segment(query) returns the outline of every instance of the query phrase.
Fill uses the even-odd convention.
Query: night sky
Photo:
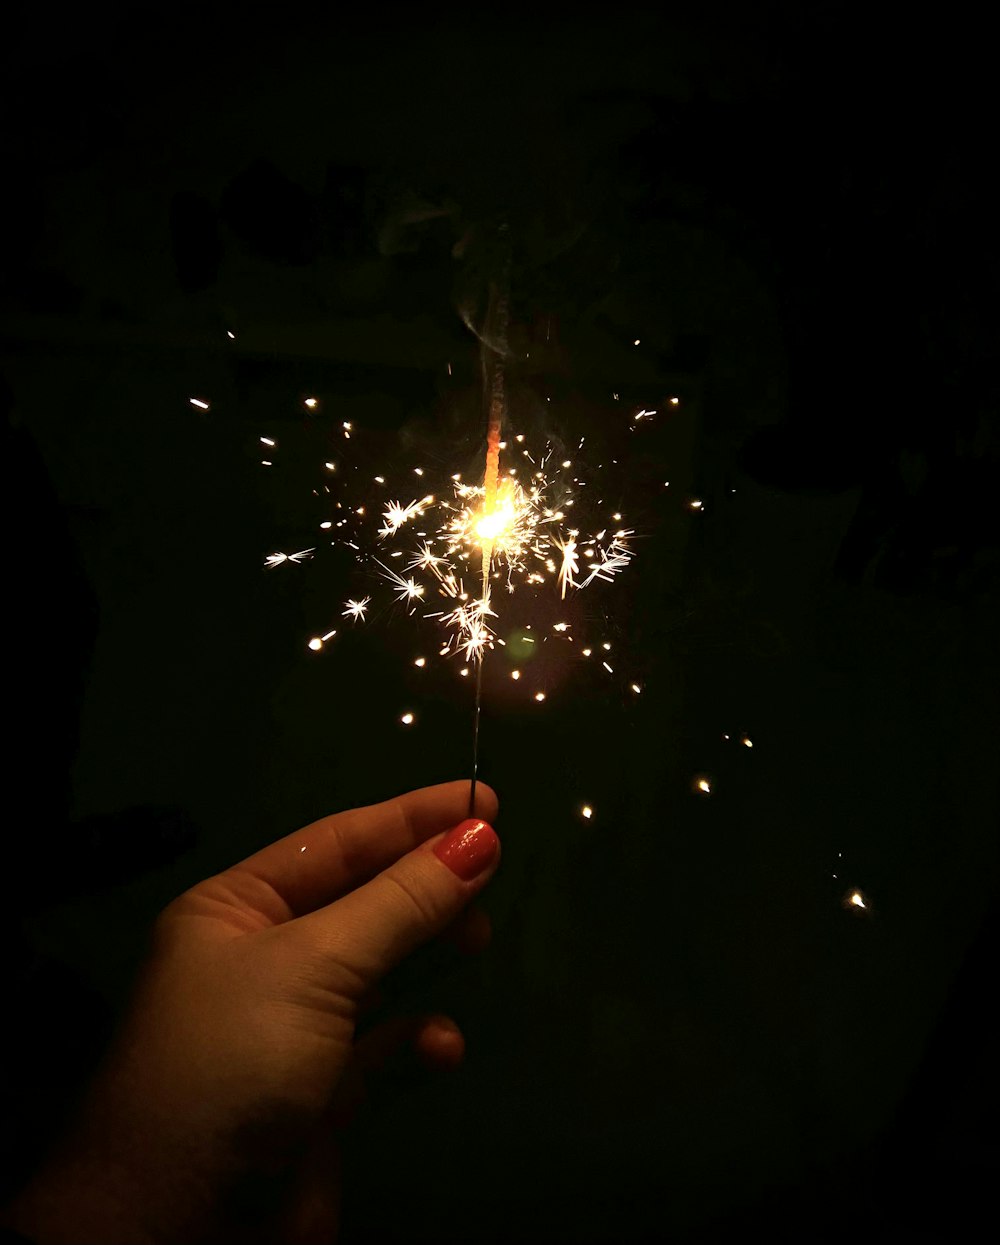
[[[0,261],[0,401],[4,416],[7,743],[4,1187],[17,1184],[101,1050],[159,908],[197,880],[321,815],[469,772],[472,689],[449,662],[413,668],[434,629],[385,611],[313,654],[305,641],[332,628],[366,576],[340,549],[264,572],[264,556],[320,543],[310,473],[343,444],[345,419],[390,468],[416,461],[472,474],[485,439],[477,341],[462,319],[479,316],[490,277],[490,231],[506,220],[512,241],[509,418],[537,438],[623,446],[629,481],[614,499],[636,530],[635,560],[613,587],[571,600],[574,620],[617,653],[614,676],[536,658],[539,705],[489,657],[479,772],[500,794],[504,864],[485,896],[495,941],[480,963],[424,955],[394,984],[399,1000],[453,1011],[469,1038],[467,1065],[443,1081],[401,1067],[375,1095],[349,1155],[344,1241],[716,1241],[753,1227],[780,1241],[890,1241],[924,1230],[963,1240],[997,1180],[995,1020],[1000,592],[997,195],[993,192],[997,93],[986,33],[959,12],[881,22],[859,6],[775,4],[558,16],[507,9],[338,18],[148,7],[121,15],[22,13],[4,33]],[[642,406],[659,412],[639,437],[628,416]],[[272,469],[261,467],[261,435],[278,440]]]

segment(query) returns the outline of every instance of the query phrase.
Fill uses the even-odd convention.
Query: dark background
[[[421,455],[465,469],[482,446],[476,341],[461,320],[482,306],[492,225],[508,219],[513,239],[511,410],[541,433],[601,437],[630,409],[683,399],[631,454],[636,483],[621,500],[642,536],[637,562],[591,609],[645,694],[630,696],[626,677],[557,683],[544,708],[487,694],[481,774],[500,791],[504,865],[487,897],[496,937],[483,963],[418,971],[407,987],[457,1015],[470,1040],[467,1066],[443,1083],[400,1073],[374,1101],[351,1150],[345,1240],[717,1240],[752,1227],[779,1239],[882,1241],[925,1231],[966,1239],[997,1176],[995,1025],[998,613],[995,81],[986,32],[953,6],[924,19],[835,4],[537,14],[504,8],[318,18],[286,8],[259,22],[238,10],[22,11],[5,30],[0,320],[6,523],[6,1040],[3,1137],[7,1186],[22,1178],[101,1048],[159,907],[195,880],[320,815],[467,771],[470,690],[445,668],[416,680],[408,625],[375,623],[316,656],[303,641],[333,625],[353,584],[336,561],[261,572],[264,554],[314,543],[302,463],[324,460],[344,418],[367,430],[394,464]],[[259,435],[290,449],[261,469]],[[856,885],[871,901],[864,913],[841,906]],[[692,793],[699,773],[712,775],[712,797]]]

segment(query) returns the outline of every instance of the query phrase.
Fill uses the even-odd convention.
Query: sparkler
[[[506,442],[510,248],[506,231],[500,232],[504,254],[479,335],[486,436],[482,483],[467,483],[454,471],[444,487],[420,497],[396,489],[384,467],[371,462],[350,472],[342,462],[326,461],[324,483],[312,491],[316,497],[329,497],[330,508],[318,524],[334,544],[352,549],[360,563],[373,565],[408,615],[434,620],[445,630],[438,656],[462,655],[464,676],[476,665],[469,809],[473,811],[477,784],[484,659],[488,650],[506,643],[494,629],[502,608],[498,604],[525,586],[531,595],[548,583],[558,588],[561,601],[593,584],[610,584],[631,563],[633,532],[610,502],[605,506],[596,477],[587,480],[579,440],[573,452],[547,441],[540,447],[520,430]],[[552,635],[522,634],[523,644],[575,644],[572,625],[564,621],[553,624]],[[343,602],[341,618],[365,624],[374,597],[360,594]],[[317,551],[314,547],[294,553],[273,553],[264,560],[267,568],[306,561]],[[358,432],[351,422],[337,420],[337,434],[356,448]],[[431,484],[431,469],[410,464],[405,479]],[[378,485],[378,500],[348,491],[363,479]],[[606,642],[595,665],[614,675]],[[316,652],[338,632],[334,628],[308,642]],[[631,418],[645,426],[657,412],[643,408]],[[544,704],[547,692],[536,687],[527,690],[536,705]],[[526,670],[513,669],[510,680],[524,688]],[[406,727],[416,720],[410,711],[398,719]],[[412,664],[424,670],[428,659],[420,655]],[[276,451],[273,439],[260,437],[260,443]],[[583,659],[594,650],[582,648]]]
[[[482,616],[489,610],[489,583],[493,551],[498,540],[508,535],[515,520],[514,484],[504,488],[503,495],[498,484],[501,437],[505,400],[505,364],[509,311],[510,249],[504,226],[506,249],[501,284],[492,286],[487,317],[487,335],[481,342],[484,380],[488,404],[486,464],[484,475],[484,503],[481,517],[476,522],[475,531],[481,542],[482,590]],[[476,787],[478,775],[479,732],[481,712],[484,648],[480,645],[476,654],[476,676],[474,710],[472,767],[468,814],[474,816]],[[481,616],[476,632],[472,633],[477,641],[483,628]]]

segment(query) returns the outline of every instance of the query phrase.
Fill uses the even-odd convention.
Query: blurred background
[[[51,15],[23,5],[5,30],[0,255],[0,386],[8,514],[4,957],[8,996],[2,1088],[5,1192],[27,1173],[105,1044],[159,908],[199,879],[320,815],[468,772],[472,690],[447,663],[416,672],[417,622],[374,619],[315,654],[305,641],[334,627],[359,580],[346,558],[262,570],[266,554],[318,543],[309,476],[353,424],[387,462],[470,472],[484,444],[478,339],[500,220],[512,236],[509,412],[534,437],[613,444],[638,408],[658,409],[657,422],[626,444],[621,508],[637,531],[637,558],[612,589],[579,599],[583,620],[620,655],[615,677],[549,672],[545,705],[487,686],[480,772],[500,793],[504,865],[486,896],[495,942],[478,964],[425,956],[397,986],[399,1001],[452,1010],[469,1038],[467,1065],[442,1082],[400,1068],[376,1095],[350,1149],[344,1241],[712,1241],[761,1224],[773,1239],[884,1241],[921,1228],[961,1239],[984,1212],[997,1175],[995,1021],[998,628],[997,213],[989,123],[998,103],[985,32],[960,10],[896,21],[844,4],[763,3],[572,13],[496,9],[319,16],[160,6]],[[261,468],[260,436],[278,440],[272,468]]]

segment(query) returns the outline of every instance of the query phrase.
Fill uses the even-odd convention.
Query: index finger
[[[225,872],[264,883],[288,910],[280,915],[287,920],[320,909],[378,874],[399,858],[429,838],[456,825],[468,815],[469,783],[468,779],[421,788],[378,804],[327,816],[275,842]],[[479,781],[476,788],[475,815],[492,823],[498,810],[498,798],[489,786]]]

